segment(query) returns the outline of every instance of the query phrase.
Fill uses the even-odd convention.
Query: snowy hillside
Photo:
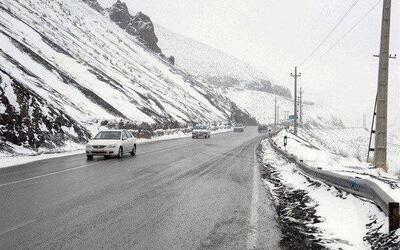
[[[271,83],[268,76],[236,58],[229,55],[208,45],[190,39],[170,31],[157,24],[155,31],[159,39],[159,44],[163,51],[167,55],[174,55],[176,64],[191,74],[217,87],[223,88],[238,87],[253,90],[259,90],[264,92],[273,93],[287,97],[291,96],[290,90],[282,86]]]
[[[44,146],[49,147],[62,145],[65,140],[80,142],[87,139],[91,131],[99,122],[121,120],[135,124],[153,124],[157,127],[173,127],[180,123],[195,121],[202,122],[225,120],[229,118],[235,105],[225,98],[214,93],[212,89],[200,83],[182,71],[172,66],[140,42],[137,37],[131,35],[110,20],[108,13],[100,8],[95,0],[29,0],[2,0],[0,4],[0,115],[0,139],[13,145],[1,144],[2,149],[9,150],[9,146],[22,145],[35,148]],[[247,115],[235,109],[242,117]],[[58,142],[48,146],[50,140]]]
[[[159,44],[163,51],[167,54],[175,55],[176,59],[176,63],[192,74],[198,76],[202,76],[219,77],[225,75],[241,79],[251,79],[264,77],[261,73],[257,71],[249,65],[242,62],[238,59],[228,55],[223,52],[213,48],[208,45],[201,43],[172,32],[159,25],[156,25],[156,33],[159,38]]]
[[[247,111],[260,122],[265,123],[272,123],[274,120],[274,99],[276,94],[280,107],[280,119],[284,120],[285,111],[289,114],[293,114],[293,109],[292,94],[290,90],[282,86],[271,83],[266,76],[249,65],[214,48],[177,34],[157,25],[155,31],[159,38],[159,44],[165,54],[171,54],[175,56],[176,64],[195,76],[200,78],[214,88],[222,95],[227,97],[241,108]],[[318,105],[307,103],[304,107],[304,123],[310,127],[342,127],[343,125],[339,118],[333,113]]]
[[[361,128],[351,128],[349,129],[314,129],[307,132],[307,136],[312,138],[320,144],[322,144],[327,150],[335,153],[335,154],[357,159],[359,161],[366,162],[369,138],[369,131]],[[400,144],[397,137],[388,137],[388,172],[393,175],[400,176]],[[370,160],[371,162],[373,158],[373,153],[371,153]]]

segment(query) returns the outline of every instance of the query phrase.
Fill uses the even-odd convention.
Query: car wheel
[[[136,154],[136,145],[134,145],[134,146],[130,154],[132,155],[130,156],[135,156]]]
[[[87,159],[89,160],[93,160],[93,155],[87,155]]]
[[[117,157],[120,158],[124,157],[123,156],[123,148],[121,147],[120,146]]]

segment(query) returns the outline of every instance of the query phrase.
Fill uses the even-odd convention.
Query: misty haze
[[[0,249],[288,249],[400,249],[400,65],[397,56],[400,51],[400,2],[388,0],[283,0],[277,1],[259,0],[0,0]]]

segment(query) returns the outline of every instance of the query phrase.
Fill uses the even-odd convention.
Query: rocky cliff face
[[[115,22],[119,26],[130,34],[136,37],[148,48],[153,51],[157,53],[161,53],[161,49],[157,46],[158,40],[156,34],[155,36],[154,26],[150,18],[146,15],[140,12],[133,16],[129,12],[128,8],[125,3],[118,0],[110,9],[109,12],[110,19]]]

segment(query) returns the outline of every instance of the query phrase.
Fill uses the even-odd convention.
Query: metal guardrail
[[[389,222],[389,232],[398,229],[400,225],[399,203],[395,200],[373,181],[366,179],[341,175],[330,171],[323,170],[319,168],[310,167],[301,160],[299,160],[297,156],[289,153],[281,148],[270,138],[281,131],[274,132],[270,134],[269,139],[268,139],[274,150],[287,159],[295,164],[300,169],[302,173],[310,177],[347,192],[367,199],[372,201],[388,216]]]

